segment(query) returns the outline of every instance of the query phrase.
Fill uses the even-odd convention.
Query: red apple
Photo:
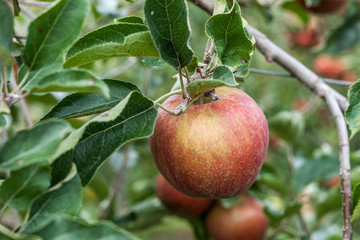
[[[246,195],[239,197],[239,201],[234,205],[229,208],[225,208],[219,204],[213,207],[206,218],[206,227],[210,235],[216,240],[261,240],[265,238],[266,232],[268,225],[268,219],[264,212],[260,203],[254,198]]]
[[[303,48],[307,49],[317,45],[320,41],[320,38],[318,32],[314,29],[306,29],[295,32],[292,32],[290,36],[290,40],[296,47]]]
[[[344,63],[341,59],[326,54],[322,54],[318,56],[314,60],[313,64],[314,70],[317,74],[324,76],[328,78],[333,78],[337,79],[341,77],[342,72],[344,71],[346,67]]]
[[[190,218],[199,216],[205,212],[212,204],[213,200],[209,199],[193,198],[181,193],[169,184],[161,174],[158,174],[155,187],[156,193],[158,197],[165,206],[173,213],[179,216],[184,217]]]
[[[356,73],[357,72],[355,72],[351,70],[345,70],[345,71],[341,73],[341,77],[340,78],[345,81],[355,82],[359,79]]]
[[[254,100],[241,90],[229,87],[217,87],[216,92],[219,97],[218,100],[190,107],[187,112],[179,115],[172,115],[159,108],[159,114],[155,124],[154,134],[149,139],[150,147],[153,158],[159,170],[166,180],[179,191],[192,197],[209,198],[228,198],[236,196],[250,187],[255,180],[261,168],[268,148],[269,136],[268,125],[264,114]],[[179,105],[182,99],[181,95],[173,95],[162,104],[167,108],[172,109]]]
[[[342,10],[346,5],[348,1],[346,0],[320,0],[320,2],[318,5],[310,7],[307,7],[305,2],[307,1],[305,0],[296,0],[297,3],[305,9],[313,13],[320,14],[327,14],[336,12]]]

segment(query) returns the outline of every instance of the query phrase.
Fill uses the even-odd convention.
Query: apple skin
[[[343,61],[340,59],[327,54],[321,54],[314,59],[313,66],[315,72],[320,75],[324,76],[328,78],[333,78],[337,79],[342,77],[341,76],[346,67]]]
[[[219,87],[215,89],[219,99],[215,101],[190,107],[187,112],[179,115],[172,115],[159,108],[154,133],[149,139],[150,148],[154,161],[160,172],[169,183],[179,191],[191,197],[206,198],[230,198],[238,195],[249,188],[255,180],[262,166],[267,151],[269,139],[269,131],[265,115],[252,98],[242,91],[231,87]],[[162,104],[167,108],[172,109],[179,105],[182,99],[181,95],[173,95]]]
[[[209,209],[213,202],[213,199],[199,198],[193,198],[186,195],[178,191],[168,183],[164,177],[160,174],[158,174],[155,187],[156,194],[162,203],[164,205],[168,208],[170,212],[181,217],[189,218],[193,218],[202,215],[205,211]]]
[[[269,222],[267,217],[263,211],[261,204],[257,199],[246,195],[240,195],[238,202],[229,208],[225,208],[219,204],[212,208],[206,218],[206,226],[207,230],[214,240],[263,240],[265,237]]]
[[[345,7],[348,1],[346,0],[320,0],[320,1],[319,5],[311,7],[306,7],[305,0],[296,0],[297,3],[305,9],[313,13],[320,14],[327,14],[336,12],[342,10],[343,7]]]

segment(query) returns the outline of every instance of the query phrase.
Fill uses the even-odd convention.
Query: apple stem
[[[156,105],[169,97],[173,95],[180,94],[182,93],[182,90],[175,90],[177,91],[173,91],[166,94],[160,97],[156,100],[154,101],[154,105]]]
[[[176,111],[173,111],[167,108],[159,103],[156,103],[156,105],[164,110],[169,113],[174,115],[178,115],[174,112]]]
[[[186,95],[186,93],[183,81],[182,74],[182,68],[180,68],[178,69],[179,75],[179,79],[181,87],[182,92],[182,96],[184,100],[187,96]]]

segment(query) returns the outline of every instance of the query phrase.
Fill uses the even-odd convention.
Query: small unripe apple
[[[172,115],[159,108],[159,114],[155,124],[154,134],[149,139],[150,148],[154,160],[160,172],[169,183],[179,191],[191,197],[208,198],[228,198],[236,196],[250,187],[255,180],[261,168],[268,148],[269,136],[268,125],[264,114],[254,100],[241,90],[230,87],[219,87],[215,89],[219,99],[215,101],[205,99],[207,103],[190,107],[187,112],[179,115]],[[174,95],[167,99],[163,104],[166,108],[173,109],[180,104],[182,99],[182,95]]]
[[[161,202],[169,209],[169,211],[179,216],[188,218],[197,217],[204,213],[210,207],[214,200],[209,199],[193,198],[181,193],[169,184],[161,174],[158,174],[155,187],[156,193]]]
[[[333,78],[337,79],[341,77],[341,75],[345,69],[346,67],[343,61],[340,59],[327,54],[321,54],[314,59],[313,65],[314,71],[318,74],[328,78]]]
[[[306,6],[306,0],[296,0],[297,3],[305,9],[313,13],[320,14],[327,14],[336,12],[342,10],[346,5],[348,1],[346,0],[320,0],[319,4],[315,6],[311,6],[311,7]]]
[[[265,238],[266,233],[268,226],[268,219],[264,212],[260,203],[257,199],[246,195],[241,195],[238,200],[239,201],[229,208],[224,208],[221,204],[217,204],[209,213],[206,218],[206,226],[207,230],[214,240],[261,240]]]
[[[310,48],[317,45],[320,41],[320,38],[318,32],[314,29],[303,29],[305,30],[300,30],[296,32],[292,32],[290,36],[290,39],[291,43],[297,47],[302,48]]]

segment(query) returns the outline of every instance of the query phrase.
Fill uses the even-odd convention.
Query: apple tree
[[[100,239],[294,239],[360,239],[360,113],[359,49],[360,31],[360,2],[353,0],[190,0],[78,0],[36,1],[0,0],[0,239]]]

